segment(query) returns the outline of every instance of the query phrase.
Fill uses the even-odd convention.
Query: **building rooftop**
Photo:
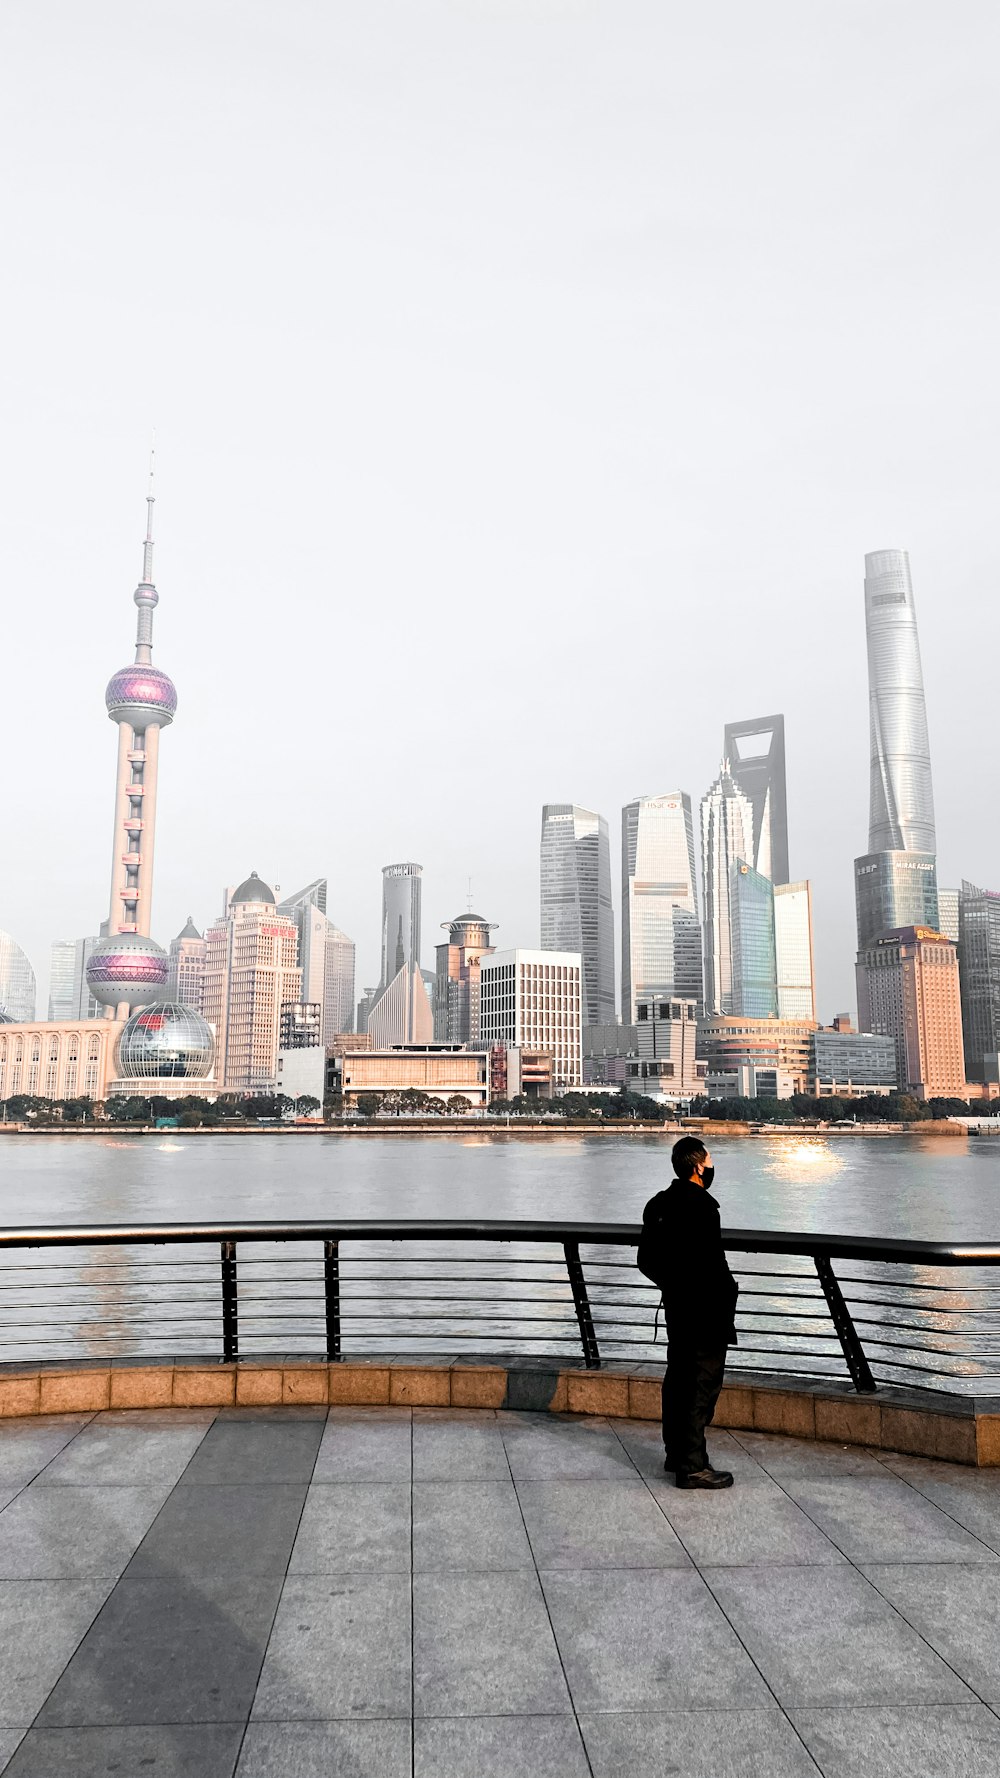
[[[733,1469],[738,1484],[724,1495],[677,1492],[663,1473],[658,1427],[647,1422],[446,1409],[300,1407],[69,1415],[2,1421],[0,1766],[13,1778],[159,1770],[218,1778],[348,1771],[360,1778],[592,1778],[733,1777],[983,1777],[1000,1769],[1000,1645],[995,1628],[1000,1549],[1000,1473],[756,1433],[711,1433],[712,1460]]]
[[[235,889],[231,897],[231,904],[251,902],[274,903],[275,899],[274,891],[258,877],[255,871]]]

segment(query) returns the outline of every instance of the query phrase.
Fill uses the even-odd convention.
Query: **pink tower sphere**
[[[136,730],[141,730],[153,722],[164,728],[172,721],[177,705],[176,689],[168,675],[149,664],[134,664],[117,671],[109,681],[106,692],[106,704],[109,717],[116,722],[128,720]]]

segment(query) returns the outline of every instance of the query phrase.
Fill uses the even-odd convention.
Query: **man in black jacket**
[[[734,1319],[738,1288],[727,1262],[721,1236],[719,1206],[708,1190],[715,1174],[710,1155],[698,1137],[682,1137],[671,1150],[675,1177],[669,1188],[653,1197],[645,1208],[638,1257],[639,1267],[662,1291],[668,1339],[667,1367],[663,1385],[663,1433],[667,1471],[674,1471],[677,1487],[716,1489],[732,1486],[733,1475],[710,1467],[704,1430],[711,1421],[723,1382],[727,1346],[736,1342]]]

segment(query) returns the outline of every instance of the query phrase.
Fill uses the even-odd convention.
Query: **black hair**
[[[689,1179],[697,1161],[707,1154],[707,1149],[701,1140],[695,1136],[690,1135],[681,1138],[673,1147],[671,1157],[674,1173],[681,1179]]]

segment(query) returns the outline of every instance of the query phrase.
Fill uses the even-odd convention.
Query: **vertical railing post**
[[[580,1259],[579,1246],[577,1242],[564,1242],[564,1253],[567,1271],[580,1331],[585,1366],[589,1369],[600,1369],[601,1362],[583,1267]]]
[[[828,1257],[815,1254],[814,1263],[855,1389],[859,1392],[876,1392],[876,1385],[868,1361],[845,1299]]]
[[[326,1357],[331,1362],[340,1360],[341,1355],[339,1244],[336,1240],[326,1240],[324,1244],[324,1287],[326,1330]]]
[[[234,1362],[238,1356],[238,1312],[236,1242],[226,1240],[221,1243],[221,1285],[223,1352],[224,1362]]]

